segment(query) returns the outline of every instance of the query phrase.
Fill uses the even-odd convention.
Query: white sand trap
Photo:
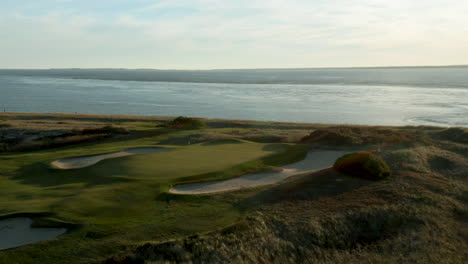
[[[20,217],[16,218],[12,218],[3,220],[0,220],[0,250],[11,248],[34,243],[54,238],[59,236],[63,234],[67,231],[65,228],[32,228],[31,225],[33,220],[29,218]]]
[[[307,154],[306,158],[298,162],[284,166],[282,171],[269,173],[261,173],[247,174],[242,176],[220,181],[195,183],[191,184],[175,185],[169,191],[170,193],[179,194],[206,194],[226,191],[237,190],[242,188],[259,186],[277,183],[291,176],[301,173],[319,170],[331,167],[338,158],[350,152],[343,151],[312,151]]]
[[[159,152],[163,152],[171,149],[165,148],[152,148],[146,147],[148,148],[133,148],[117,152],[104,154],[95,155],[78,157],[67,158],[59,160],[54,161],[50,164],[56,168],[65,169],[75,169],[87,167],[95,164],[102,160],[111,158],[122,157],[140,154]]]

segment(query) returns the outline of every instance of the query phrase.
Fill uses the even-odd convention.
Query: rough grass
[[[450,128],[439,131],[435,133],[433,133],[434,137],[444,140],[448,140],[460,143],[468,143],[468,130],[463,128],[458,128],[454,127],[456,128]]]
[[[123,257],[105,262],[106,263],[137,263],[144,260],[157,263],[168,261],[175,263],[185,262],[206,263],[304,263],[308,262],[319,263],[325,260],[345,263],[346,257],[341,255],[341,261],[334,256],[349,252],[358,251],[371,245],[375,247],[382,241],[394,240],[407,231],[418,231],[424,224],[424,219],[412,208],[401,208],[386,206],[378,208],[369,208],[347,213],[331,215],[321,219],[312,219],[306,222],[290,224],[282,219],[261,214],[255,214],[236,224],[211,235],[200,237],[190,237],[183,240],[152,245],[148,244],[139,247],[136,255]]]
[[[118,135],[126,134],[130,133],[125,127],[118,127],[111,125],[107,125],[100,127],[87,128],[68,130],[59,130],[44,132],[46,131],[20,132],[17,130],[13,130],[5,132],[1,130],[0,147],[0,152],[32,151],[59,147],[83,143],[93,142]]]
[[[53,148],[91,142],[95,142],[110,137],[110,135],[106,134],[96,134],[94,135],[80,135],[70,136],[51,138],[46,138],[32,141],[13,143],[15,142],[4,143],[0,143],[0,152],[22,152],[27,151],[42,150],[46,149]]]
[[[215,172],[221,175],[232,175],[236,165],[264,159],[264,157],[285,151],[285,160],[289,159],[286,145],[256,143],[238,140],[235,144],[224,144],[230,142],[212,142],[208,144],[196,144],[188,146],[169,146],[175,149],[169,152],[148,154],[107,160],[85,169],[66,171],[50,169],[49,162],[66,157],[106,153],[134,147],[154,146],[167,135],[157,135],[124,140],[62,147],[52,150],[44,150],[25,153],[5,153],[0,155],[0,214],[4,215],[16,213],[47,212],[81,227],[57,239],[0,252],[0,263],[37,263],[38,259],[45,263],[63,263],[64,259],[76,263],[94,263],[120,251],[131,248],[142,241],[161,240],[193,234],[223,227],[236,221],[241,214],[233,200],[189,197],[182,200],[173,199],[168,201],[157,198],[168,189],[171,184],[181,178]],[[37,222],[45,223],[45,219],[35,217]],[[257,164],[254,168],[260,170],[265,168]],[[179,133],[198,133],[183,131]],[[192,221],[187,225],[187,218]]]
[[[468,221],[468,189],[466,179],[468,172],[468,158],[464,155],[434,146],[440,144],[435,142],[428,146],[399,144],[386,146],[381,153],[394,170],[394,176],[385,181],[374,182],[346,176],[330,170],[294,177],[274,187],[240,191],[236,193],[214,195],[210,197],[224,197],[237,200],[240,206],[250,213],[243,220],[226,228],[213,232],[170,241],[144,244],[130,253],[118,255],[104,263],[276,263],[466,263],[468,249],[466,225]]]
[[[412,191],[398,189],[409,184],[405,179],[391,184],[395,186],[391,189],[384,188],[389,186],[367,186],[355,189],[351,195],[344,193],[316,199],[289,200],[281,200],[269,207],[263,207],[240,222],[227,228],[205,235],[188,237],[182,240],[159,243],[148,243],[136,249],[132,254],[122,255],[109,260],[105,263],[163,263],[222,263],[226,262],[247,263],[464,263],[468,247],[466,239],[467,232],[462,230],[466,223],[466,206],[446,194],[442,196],[422,187]],[[410,199],[412,203],[404,201]]]
[[[246,121],[204,120],[207,126],[204,130],[180,130],[155,127],[173,118],[58,114],[0,114],[0,118],[13,125],[10,129],[44,132],[102,127],[112,124],[128,128],[130,134],[114,140],[102,140],[61,147],[51,150],[0,154],[0,216],[21,213],[46,213],[46,216],[31,215],[39,226],[73,224],[79,227],[60,238],[0,252],[0,263],[143,263],[167,263],[185,260],[194,263],[218,262],[253,263],[464,263],[467,257],[468,188],[465,181],[468,170],[468,144],[437,134],[446,129],[427,127],[369,127]],[[234,176],[250,171],[264,170],[300,159],[309,147],[348,147],[321,140],[302,145],[276,144],[272,142],[294,142],[316,129],[338,130],[345,134],[354,136],[360,140],[356,145],[380,149],[379,154],[395,173],[385,181],[372,181],[351,177],[329,170],[295,176],[275,186],[260,187],[213,195],[171,195],[166,192],[171,184],[186,181],[215,179]],[[66,171],[55,170],[49,167],[49,162],[60,158],[113,152],[129,148],[157,145],[171,147],[173,151],[107,160],[85,169]]]
[[[315,130],[305,137],[301,139],[300,143],[311,144],[317,144],[337,146],[369,145],[377,145],[382,146],[398,144],[405,144],[409,145],[420,144],[430,144],[430,140],[428,135],[424,133],[424,129],[409,128],[401,129],[384,127],[346,126],[338,126]]]

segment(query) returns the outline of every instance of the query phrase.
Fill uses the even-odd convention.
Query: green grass
[[[160,136],[153,136],[121,141],[111,141],[104,143],[92,143],[26,153],[6,153],[0,156],[0,215],[8,215],[18,213],[47,213],[47,216],[36,215],[36,223],[52,226],[59,225],[80,227],[59,238],[0,252],[0,263],[36,263],[37,258],[46,263],[62,263],[63,259],[70,260],[70,263],[86,263],[99,261],[108,256],[146,241],[158,241],[208,231],[226,226],[236,221],[242,214],[235,202],[227,199],[211,199],[207,197],[191,197],[169,200],[160,198],[171,184],[196,175],[203,175],[215,177],[225,177],[242,173],[238,166],[247,166],[249,171],[260,170],[272,165],[280,163],[279,153],[290,154],[291,146],[279,144],[265,144],[239,140],[232,142],[216,141],[187,145],[158,145],[163,141],[169,141],[198,132],[192,131],[170,132]],[[49,165],[51,161],[62,158],[113,152],[128,148],[144,146],[161,146],[173,148],[167,152],[145,154],[105,160],[87,168],[70,170],[54,169]]]
[[[131,258],[175,260],[167,254],[191,254],[195,247],[198,253],[186,259],[203,262],[255,262],[266,261],[286,263],[310,262],[317,263],[461,263],[467,248],[466,240],[467,202],[468,145],[459,140],[459,130],[450,130],[448,137],[442,128],[422,127],[393,128],[356,126],[336,126],[248,121],[203,120],[207,126],[202,130],[186,130],[157,127],[171,118],[160,117],[104,116],[64,114],[0,114],[13,128],[31,132],[38,130],[98,128],[107,125],[114,125],[128,129],[130,134],[71,146],[20,153],[0,153],[0,219],[21,215],[34,218],[34,226],[67,227],[71,230],[60,238],[12,249],[0,251],[0,263],[99,263],[113,256],[126,255]],[[310,144],[293,144],[313,130],[322,128],[357,137],[363,148],[380,148],[380,155],[393,170],[393,176],[383,181],[372,181],[346,176],[330,169],[292,177],[280,184],[211,195],[176,195],[166,193],[171,185],[187,182],[215,180],[238,176],[245,173],[266,170],[302,159]],[[50,166],[51,161],[68,157],[107,153],[135,147],[171,147],[168,152],[146,154],[105,160],[87,168],[72,170],[58,170]],[[315,147],[328,148],[331,144],[312,142]]]

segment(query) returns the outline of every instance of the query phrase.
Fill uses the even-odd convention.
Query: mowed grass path
[[[138,245],[145,241],[163,240],[216,229],[232,223],[240,217],[241,213],[236,207],[235,202],[227,199],[205,196],[186,197],[182,199],[168,200],[161,195],[173,184],[181,178],[213,172],[227,172],[234,166],[283,151],[288,146],[279,144],[263,144],[244,141],[220,142],[216,144],[205,143],[185,146],[163,146],[173,148],[171,151],[138,155],[105,160],[86,168],[71,170],[61,170],[50,167],[50,161],[67,157],[113,152],[132,147],[155,146],[160,142],[158,136],[136,140],[79,146],[20,154],[0,155],[0,216],[21,212],[48,212],[54,215],[49,219],[81,225],[78,229],[56,239],[0,252],[0,263],[36,263],[38,258],[44,263],[61,263],[65,259],[70,263],[90,263],[98,261],[134,245]]]

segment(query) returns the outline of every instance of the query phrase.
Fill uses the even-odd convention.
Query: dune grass
[[[464,144],[464,131],[430,127],[378,128],[359,126],[337,126],[232,120],[203,120],[207,126],[202,130],[183,130],[157,126],[173,118],[58,114],[7,114],[0,115],[9,126],[0,129],[15,129],[28,132],[85,128],[94,129],[109,125],[124,127],[130,134],[97,141],[27,152],[0,153],[0,219],[23,213],[33,218],[38,226],[68,227],[70,231],[59,238],[0,252],[0,263],[101,263],[108,260],[112,263],[123,263],[127,260],[168,261],[183,260],[205,262],[209,261],[248,263],[263,261],[290,263],[305,262],[322,263],[461,263],[467,248],[466,238],[467,202],[468,145]],[[269,169],[302,159],[310,146],[330,148],[328,140],[310,140],[309,144],[292,144],[317,129],[339,132],[344,137],[356,137],[356,144],[381,149],[380,155],[393,170],[393,176],[379,182],[350,177],[331,170],[295,176],[280,184],[211,195],[176,195],[166,193],[171,185],[186,182],[221,179],[238,176],[245,173]],[[136,147],[155,147],[170,147],[172,151],[108,159],[86,168],[73,170],[59,170],[51,167],[49,162],[63,158],[108,153]]]

